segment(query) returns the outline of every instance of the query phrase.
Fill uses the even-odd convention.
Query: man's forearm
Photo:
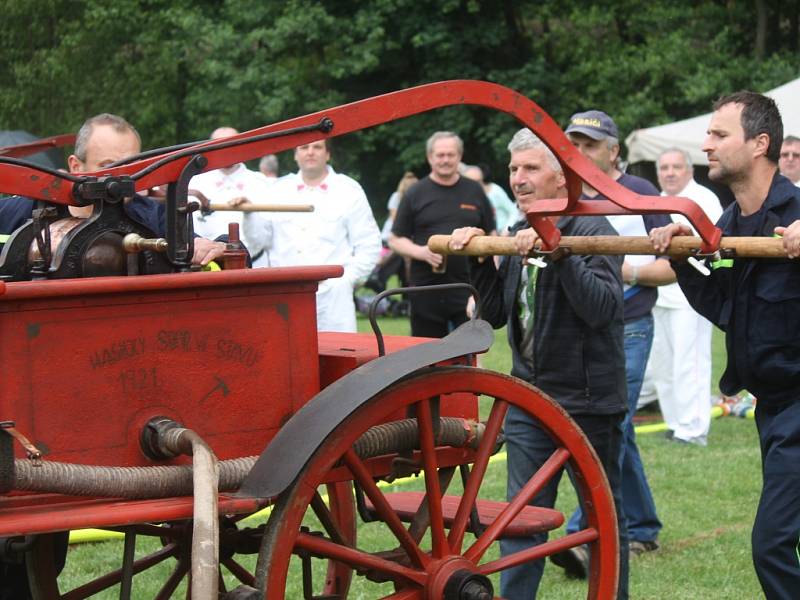
[[[402,256],[418,260],[419,251],[422,247],[416,244],[408,238],[395,235],[391,233],[388,242],[390,248],[395,252]]]
[[[648,287],[655,287],[670,284],[676,282],[676,276],[667,259],[658,259],[650,263],[644,265],[634,266],[629,266],[626,271],[625,283],[633,285],[637,284]]]

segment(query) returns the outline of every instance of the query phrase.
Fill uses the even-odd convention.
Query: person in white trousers
[[[677,283],[659,287],[658,298],[653,311],[655,324],[654,342],[648,365],[649,375],[658,398],[662,414],[674,441],[692,443],[705,446],[710,425],[711,353],[712,324],[692,309]],[[714,224],[722,214],[722,208],[716,194],[693,179],[693,167],[688,153],[677,148],[670,148],[661,153],[657,162],[657,173],[662,195],[689,198],[699,205]],[[683,215],[672,215],[673,221],[689,224]]]

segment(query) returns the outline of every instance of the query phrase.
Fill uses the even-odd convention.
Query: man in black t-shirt
[[[436,132],[428,139],[426,149],[431,173],[407,190],[398,210],[389,240],[389,246],[400,255],[411,258],[410,279],[411,286],[469,282],[469,265],[467,257],[449,256],[446,265],[443,257],[430,251],[426,245],[429,237],[435,234],[449,234],[455,229],[463,227],[477,227],[487,231],[495,231],[493,210],[480,184],[459,175],[458,169],[463,153],[463,141],[453,132]],[[467,320],[466,307],[470,295],[468,291],[458,290],[411,294],[411,335],[442,338],[454,328]]]

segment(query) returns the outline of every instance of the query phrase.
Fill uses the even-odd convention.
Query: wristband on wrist
[[[628,283],[632,287],[636,285],[637,284],[639,267],[637,266],[633,266],[632,269],[632,274],[630,279]]]

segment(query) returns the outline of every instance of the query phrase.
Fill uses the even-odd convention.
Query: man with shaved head
[[[228,223],[239,223],[241,240],[250,251],[252,245],[242,230],[243,213],[239,211],[209,211],[209,203],[227,204],[234,206],[247,202],[256,204],[265,202],[269,192],[269,183],[258,172],[252,171],[242,163],[236,163],[230,166],[202,173],[192,178],[189,184],[189,194],[201,201],[202,210],[194,212],[194,229],[198,235],[212,239],[228,234]],[[214,140],[237,135],[238,131],[231,127],[220,127],[212,132],[210,138]],[[269,258],[265,251],[251,253],[253,267],[269,266]]]

